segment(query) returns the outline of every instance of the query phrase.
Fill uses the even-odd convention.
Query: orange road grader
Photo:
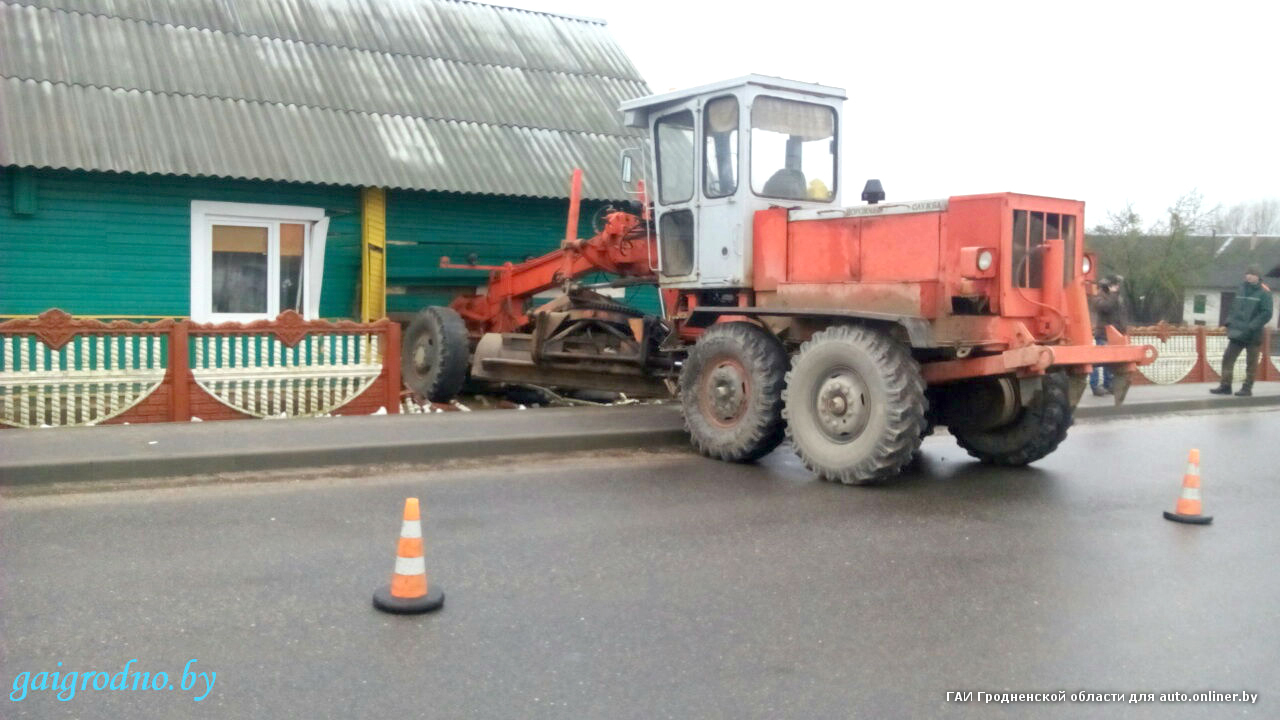
[[[509,383],[616,390],[636,395],[678,395],[692,443],[702,454],[728,461],[750,461],[766,455],[788,437],[804,463],[823,478],[850,484],[878,483],[899,473],[935,425],[946,425],[962,447],[983,462],[1017,467],[1046,456],[1063,441],[1094,364],[1114,368],[1116,402],[1123,401],[1129,371],[1156,360],[1154,347],[1131,345],[1111,327],[1107,346],[1094,346],[1086,297],[1092,258],[1083,251],[1083,202],[1011,193],[985,194],[915,202],[887,202],[879,181],[868,181],[857,206],[841,203],[839,115],[846,93],[834,87],[756,76],[627,101],[621,108],[628,125],[649,130],[649,147],[622,154],[623,181],[636,189],[638,207],[608,212],[594,238],[577,238],[581,173],[574,171],[566,237],[558,250],[525,262],[492,267],[485,291],[456,297],[449,307],[425,308],[405,332],[403,371],[408,386],[432,400],[447,400],[472,378]],[[577,281],[602,270],[626,282],[657,283],[664,312],[648,317]],[[558,297],[534,309],[532,296],[557,288]],[[634,176],[651,166],[651,181]]]

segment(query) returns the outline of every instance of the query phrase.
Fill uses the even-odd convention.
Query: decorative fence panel
[[[1128,336],[1131,343],[1154,345],[1159,353],[1156,363],[1139,367],[1140,376],[1134,378],[1135,384],[1170,384],[1182,382],[1210,382],[1220,380],[1221,365],[1228,342],[1225,329],[1200,326],[1172,326],[1162,325],[1131,328]],[[1268,327],[1264,335],[1262,355],[1256,377],[1259,381],[1280,380],[1280,336]],[[1234,377],[1237,382],[1243,381],[1247,362],[1246,353],[1241,353],[1234,366]]]
[[[75,318],[59,310],[50,310],[35,318],[0,322],[0,427],[50,427],[107,423],[234,419],[254,417],[294,417],[400,411],[399,326],[386,319],[372,323],[308,321],[289,311],[274,320],[249,323],[204,324],[167,320],[154,323],[104,322]]]
[[[385,327],[372,332],[368,326],[355,323],[327,324],[291,345],[285,342],[273,328],[239,329],[193,326],[190,339],[191,370],[194,382],[207,394],[234,411],[253,417],[297,417],[329,414],[353,401],[371,387],[383,371],[387,345]]]
[[[78,319],[55,309],[35,319],[13,320],[0,326],[0,424],[21,427],[51,427],[98,424],[115,418],[142,404],[158,390],[167,372],[166,340],[173,321],[145,324],[122,322],[107,323]]]
[[[1164,339],[1154,334],[1150,335],[1131,333],[1128,338],[1132,344],[1151,344],[1157,349],[1157,359],[1153,364],[1138,367],[1141,373],[1149,382],[1156,384],[1172,384],[1188,380],[1201,361],[1197,336],[1193,334],[1184,334],[1170,335]]]

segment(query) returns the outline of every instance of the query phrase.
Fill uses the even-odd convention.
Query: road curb
[[[557,408],[529,411],[493,411],[423,415],[359,416],[320,419],[231,421],[194,424],[183,423],[46,430],[16,430],[0,434],[0,487],[87,481],[119,480],[394,463],[425,464],[537,453],[625,450],[688,444],[677,407],[664,405],[605,408]]]
[[[271,471],[345,465],[372,465],[398,463],[428,463],[547,452],[552,449],[559,452],[636,449],[688,444],[688,438],[681,426],[668,429],[646,429],[630,431],[609,431],[549,438],[543,435],[505,437],[489,442],[458,440],[426,443],[410,442],[366,446],[269,450],[239,455],[207,454],[154,458],[143,457],[96,461],[79,461],[3,466],[0,487],[14,487],[32,484],[133,479],[255,471]]]
[[[1280,395],[1263,395],[1243,398],[1232,397],[1228,398],[1217,397],[1161,402],[1136,403],[1118,406],[1096,406],[1076,407],[1075,418],[1080,421],[1105,420],[1212,410],[1232,410],[1280,406]]]
[[[0,488],[43,484],[309,469],[336,466],[396,464],[423,464],[551,452],[574,452],[689,447],[679,409],[673,406],[631,408],[592,409],[581,415],[557,410],[537,410],[519,414],[525,418],[539,418],[522,431],[505,433],[476,431],[490,420],[501,425],[512,417],[493,411],[462,416],[431,416],[438,422],[451,423],[450,430],[464,430],[453,437],[422,438],[416,434],[408,438],[387,438],[400,425],[400,435],[413,416],[345,418],[351,430],[342,437],[365,437],[365,442],[324,446],[314,442],[290,447],[286,443],[239,452],[220,447],[202,451],[155,453],[149,450],[125,451],[109,458],[85,459],[38,457],[24,462],[7,457],[0,443]],[[1280,395],[1245,398],[1222,398],[1136,403],[1131,405],[1078,407],[1074,417],[1083,423],[1212,410],[1224,411],[1280,407]],[[264,435],[281,427],[274,422],[297,424],[308,421],[253,421],[242,427],[260,427]],[[4,441],[23,437],[15,433],[39,432],[66,433],[70,431],[16,431],[0,436]],[[123,429],[134,435],[143,435],[152,429],[141,425]],[[172,426],[159,432],[190,433],[190,426]],[[121,432],[120,426],[85,430],[90,433]],[[216,424],[202,426],[216,433]]]

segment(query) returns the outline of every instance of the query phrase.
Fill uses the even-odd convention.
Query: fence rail
[[[1154,345],[1158,352],[1158,358],[1154,364],[1139,367],[1140,375],[1133,380],[1135,384],[1171,384],[1189,382],[1212,382],[1220,380],[1221,365],[1228,342],[1225,328],[1208,328],[1204,326],[1176,326],[1162,324],[1129,328],[1128,335],[1130,343]],[[1280,335],[1269,327],[1265,329],[1256,377],[1257,381],[1280,381]],[[1245,353],[1241,353],[1234,366],[1233,374],[1238,381],[1244,378],[1247,361]]]
[[[257,417],[290,417],[399,411],[399,326],[386,319],[371,323],[308,321],[290,310],[273,320],[248,323],[203,324],[170,320],[147,323],[82,319],[54,308],[37,317],[0,323],[0,427],[55,427],[120,422],[212,420]]]

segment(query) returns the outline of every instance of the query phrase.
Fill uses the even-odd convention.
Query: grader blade
[[[1122,405],[1131,385],[1130,371],[1127,367],[1122,369],[1115,369],[1112,381],[1112,392],[1114,399],[1114,405],[1118,406]]]
[[[620,392],[634,398],[655,398],[672,396],[668,386],[660,376],[648,373],[644,367],[614,362],[602,355],[599,360],[579,360],[572,362],[535,361],[533,353],[533,335],[520,333],[488,333],[481,338],[474,352],[471,373],[472,378],[493,382],[542,386],[547,388],[597,390]]]

